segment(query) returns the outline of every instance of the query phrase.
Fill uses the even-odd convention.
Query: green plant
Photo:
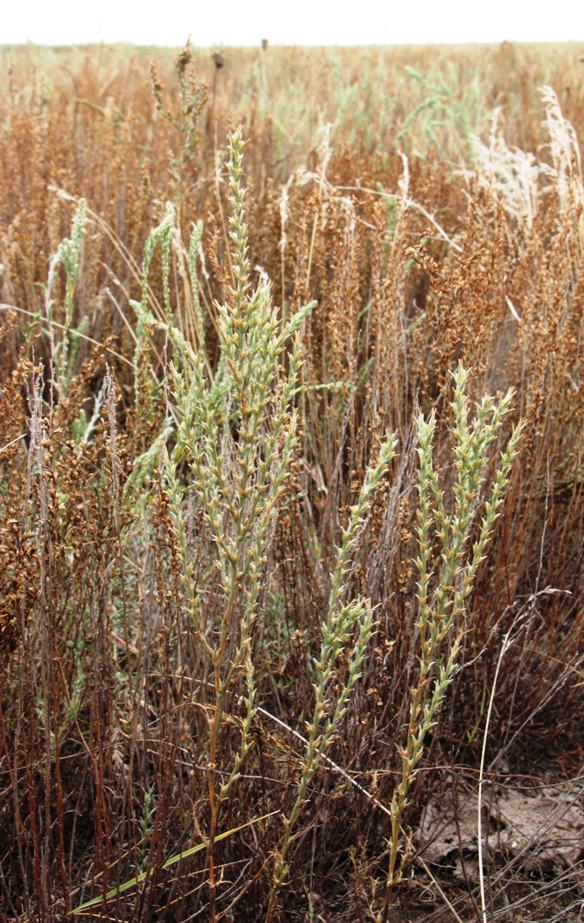
[[[284,324],[272,302],[269,285],[266,281],[253,291],[251,285],[242,178],[242,138],[240,129],[230,137],[228,169],[232,210],[231,229],[235,283],[232,305],[218,306],[220,357],[213,379],[209,378],[202,350],[196,351],[172,323],[170,303],[165,293],[167,323],[156,325],[166,333],[175,351],[168,375],[173,419],[155,442],[159,454],[162,450],[163,488],[167,498],[175,553],[185,597],[184,605],[201,654],[211,666],[213,701],[206,710],[208,725],[208,798],[210,815],[207,842],[211,919],[215,919],[216,879],[214,853],[220,809],[237,779],[252,744],[251,730],[256,710],[256,681],[253,651],[253,629],[257,618],[266,550],[274,515],[296,447],[298,418],[293,405],[302,359],[298,330],[314,305],[309,303]],[[243,684],[240,738],[229,773],[218,776],[220,740],[224,724],[224,702],[233,685]],[[186,499],[200,512],[205,529],[200,543],[208,546],[204,577],[196,576],[201,564],[196,561],[188,535]],[[144,279],[156,236],[151,236],[145,252]],[[147,295],[145,280],[141,316],[148,319],[145,303]],[[284,371],[280,359],[292,340]],[[213,607],[207,603],[211,586],[217,602]],[[151,464],[156,456],[149,450]]]
[[[415,563],[418,574],[417,592],[420,671],[412,693],[405,747],[401,751],[401,777],[391,800],[391,829],[386,896],[383,920],[387,920],[392,889],[399,883],[411,846],[408,836],[400,854],[402,819],[424,750],[424,741],[433,726],[455,672],[465,628],[466,605],[473,588],[478,568],[484,558],[502,503],[521,434],[521,425],[514,428],[486,498],[484,492],[490,447],[497,438],[512,405],[513,393],[509,391],[498,402],[487,396],[476,406],[472,421],[470,403],[465,393],[468,372],[460,365],[453,375],[454,391],[451,407],[454,419],[454,480],[450,510],[433,460],[436,420],[434,410],[427,421],[421,414],[417,423],[419,446],[417,537],[419,553]]]
[[[505,46],[472,49],[231,49],[224,57],[199,50],[112,49],[2,49],[0,189],[0,801],[0,917],[55,923],[77,905],[89,916],[139,922],[209,919],[209,877],[216,918],[278,921],[303,914],[333,921],[379,919],[390,850],[394,856],[388,899],[407,918],[421,886],[439,913],[471,920],[483,900],[491,912],[560,919],[583,882],[581,866],[539,884],[514,858],[485,852],[490,881],[442,884],[423,820],[449,766],[454,788],[489,778],[577,776],[581,751],[583,530],[582,197],[578,141],[584,126],[577,50]],[[477,398],[514,388],[513,413],[525,421],[520,450],[486,561],[465,579],[472,595],[456,602],[479,535],[510,414],[491,445],[456,577],[457,481],[450,373],[461,361]],[[387,432],[395,432],[401,449],[355,529],[352,512]],[[234,244],[227,215],[237,212],[237,162],[216,140],[245,124],[246,209]],[[428,486],[426,571],[420,572],[420,451],[424,446],[443,503]],[[302,321],[302,365],[293,386],[295,336],[283,341],[288,321],[312,297],[319,303]],[[243,238],[247,252],[243,296],[235,278]],[[509,638],[504,669],[496,670],[499,638]],[[488,110],[501,113],[489,144]],[[203,112],[204,81],[210,86],[211,108]],[[156,60],[155,98],[147,72]],[[468,400],[468,428],[479,414]],[[530,616],[508,633],[527,606]]]
[[[58,386],[62,396],[66,396],[69,387],[76,350],[69,354],[70,346],[79,347],[79,338],[72,329],[75,289],[80,273],[81,250],[87,222],[86,203],[83,198],[79,200],[73,220],[71,237],[63,239],[50,261],[47,283],[45,289],[45,309],[51,346],[53,373],[53,384]],[[65,276],[64,321],[61,338],[57,343],[55,339],[54,310],[55,306],[54,291],[57,283],[59,265],[64,266]],[[85,332],[80,324],[80,333]]]
[[[377,461],[367,470],[357,503],[351,507],[349,521],[344,530],[332,578],[326,617],[322,625],[322,640],[319,656],[313,663],[315,679],[315,699],[312,717],[308,724],[308,738],[296,790],[296,796],[292,809],[284,822],[284,835],[276,856],[265,922],[270,923],[275,912],[278,892],[288,875],[287,856],[294,839],[294,828],[308,797],[309,786],[337,732],[360,674],[361,668],[373,630],[373,615],[370,603],[361,597],[351,601],[344,601],[347,580],[352,564],[353,553],[377,491],[382,483],[395,452],[397,440],[395,434],[388,434],[381,445]],[[346,658],[346,673],[335,690],[331,688],[334,680],[339,680],[340,658]]]

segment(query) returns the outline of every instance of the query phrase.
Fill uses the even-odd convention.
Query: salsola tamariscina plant
[[[376,463],[368,469],[357,503],[350,509],[349,522],[344,530],[331,583],[327,614],[322,626],[322,641],[318,660],[314,659],[315,686],[315,699],[312,717],[308,725],[308,737],[294,803],[291,812],[285,820],[283,838],[276,856],[265,923],[270,923],[276,908],[278,892],[288,875],[287,856],[294,839],[294,828],[307,799],[309,787],[321,760],[338,730],[358,678],[373,628],[373,617],[369,601],[362,598],[344,602],[346,579],[351,568],[353,553],[363,525],[369,513],[374,496],[388,470],[389,463],[395,455],[396,437],[390,433],[382,443]],[[347,661],[345,678],[334,692],[331,687],[338,678],[340,659],[343,655]]]
[[[427,421],[421,414],[418,420],[419,455],[417,530],[419,554],[415,563],[419,575],[417,589],[420,672],[412,694],[406,744],[401,753],[401,777],[394,791],[390,807],[391,819],[388,874],[383,923],[387,921],[392,890],[401,879],[410,844],[407,837],[400,853],[401,824],[409,792],[422,757],[425,738],[435,723],[437,714],[454,674],[465,628],[464,621],[467,601],[472,590],[479,565],[484,560],[489,540],[499,513],[520,439],[521,425],[516,426],[500,459],[488,496],[483,497],[489,451],[511,409],[513,396],[511,390],[498,402],[487,396],[476,407],[472,421],[465,387],[469,373],[460,366],[454,374],[454,393],[451,407],[454,419],[454,485],[452,491],[452,510],[448,509],[444,492],[439,485],[439,476],[432,459],[436,422],[434,410]]]
[[[208,863],[210,918],[216,920],[216,874],[214,848],[219,837],[219,810],[237,780],[252,743],[252,725],[256,709],[256,687],[251,636],[259,612],[260,592],[271,525],[297,444],[297,414],[293,406],[301,364],[301,346],[297,332],[314,304],[303,307],[285,324],[272,302],[270,287],[266,280],[252,290],[242,183],[242,137],[240,129],[230,138],[227,168],[230,188],[232,256],[235,282],[231,306],[217,305],[220,354],[215,375],[211,378],[202,348],[195,350],[171,320],[158,324],[173,345],[173,360],[169,367],[170,421],[157,450],[162,454],[164,490],[184,594],[184,604],[201,658],[208,662],[212,696],[205,709],[208,728],[208,784],[209,826],[206,834]],[[240,686],[239,742],[227,766],[220,740],[225,727],[225,696]],[[189,512],[197,518],[201,530],[193,543]],[[285,372],[281,364],[283,351],[288,350]],[[208,557],[201,568],[200,548]],[[168,428],[175,429],[171,442]]]

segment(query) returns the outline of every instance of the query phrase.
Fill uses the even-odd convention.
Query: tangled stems
[[[315,703],[294,804],[290,813],[284,821],[284,835],[275,863],[272,879],[272,884],[265,921],[270,923],[276,908],[278,893],[288,874],[287,855],[294,839],[294,827],[307,800],[309,787],[322,757],[332,741],[346,710],[361,669],[373,628],[373,617],[369,601],[361,598],[343,604],[345,581],[351,567],[353,553],[362,527],[366,520],[375,494],[388,470],[389,463],[395,455],[396,437],[390,433],[382,444],[376,464],[368,469],[357,504],[351,507],[348,525],[344,530],[331,583],[327,615],[322,627],[322,640],[319,658],[313,664],[317,679],[315,686]],[[357,635],[353,650],[348,659],[348,672],[333,703],[330,686],[337,669],[340,656],[347,653],[356,629]]]

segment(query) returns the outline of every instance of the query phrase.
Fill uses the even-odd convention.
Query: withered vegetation
[[[584,65],[576,47],[303,51],[262,45],[254,51],[161,50],[0,48],[0,920],[55,923],[71,919],[186,923],[191,920],[470,921],[577,920],[582,910],[584,536],[584,195],[578,139],[584,136]],[[476,441],[482,401],[495,426],[468,479],[456,401],[462,392]],[[514,805],[514,829],[528,799],[551,806],[518,845],[498,803]],[[508,451],[505,499],[492,513],[482,546],[480,529]],[[438,480],[420,484],[424,432]],[[470,818],[481,813],[487,830],[478,853]],[[451,551],[465,502],[469,525],[457,550]],[[481,558],[459,600],[474,542]],[[431,661],[423,651],[429,624],[435,634]],[[437,709],[424,712],[442,677]],[[424,488],[435,512],[425,521]]]

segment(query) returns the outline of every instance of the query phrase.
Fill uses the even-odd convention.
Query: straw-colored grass
[[[420,832],[424,808],[444,791],[517,789],[568,779],[577,792],[582,761],[583,409],[582,358],[584,199],[578,138],[584,129],[578,49],[500,46],[471,49],[277,49],[264,44],[255,51],[222,50],[222,68],[207,52],[112,49],[2,49],[0,182],[0,917],[52,923],[72,918],[128,921],[433,920],[577,919],[582,861],[563,868],[561,851],[537,874],[538,839],[511,854],[495,847],[479,822],[481,868],[474,871],[463,836],[439,865],[429,861]],[[451,877],[456,855],[466,878]]]

